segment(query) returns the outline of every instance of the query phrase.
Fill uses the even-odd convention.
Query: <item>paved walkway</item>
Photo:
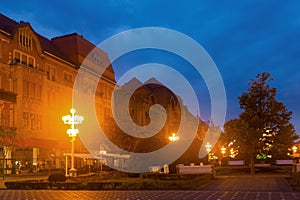
[[[290,176],[287,174],[258,174],[252,175],[248,174],[250,175],[237,175],[219,176],[210,184],[206,187],[205,186],[205,190],[212,191],[256,191],[273,192],[277,191],[284,192],[291,192],[294,190],[293,189],[289,180],[288,182]]]
[[[0,199],[3,200],[82,200],[149,200],[300,200],[300,193],[290,192],[263,192],[241,191],[201,191],[197,190],[185,191],[172,190],[168,191],[151,191],[153,190],[145,191],[74,191],[52,190],[0,190]]]
[[[208,185],[200,190],[187,190],[183,191],[177,190],[171,190],[159,191],[155,190],[143,191],[75,191],[53,190],[0,190],[0,200],[6,200],[71,200],[75,199],[94,200],[156,200],[200,200],[204,199],[209,200],[300,200],[300,192],[294,191],[289,182],[288,175],[283,174],[277,175],[262,175],[258,174],[253,176],[249,175],[219,176]]]

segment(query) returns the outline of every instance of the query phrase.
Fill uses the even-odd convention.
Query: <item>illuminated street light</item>
[[[221,148],[221,152],[224,158],[225,151],[226,153],[226,149],[227,148],[223,147]]]
[[[68,124],[72,127],[71,128],[67,130],[67,133],[71,139],[72,148],[71,149],[71,168],[69,172],[69,175],[73,177],[76,177],[77,175],[77,171],[74,167],[74,145],[76,138],[76,137],[79,132],[79,130],[75,128],[75,125],[80,124],[81,124],[84,119],[84,117],[83,116],[75,115],[76,111],[73,107],[71,110],[70,108],[70,113],[73,115],[67,115],[62,117],[62,119],[64,122],[64,124]]]
[[[205,146],[206,148],[206,150],[208,154],[208,163],[212,158],[212,154],[210,154],[211,148],[212,146],[208,141]]]
[[[297,151],[297,146],[294,145],[292,148],[294,155]]]
[[[169,140],[172,142],[175,142],[179,140],[179,136],[177,135],[175,134],[177,133],[173,133],[171,134],[173,135],[169,136]]]
[[[224,147],[221,148],[222,157],[219,161],[220,168],[222,164],[222,158],[224,158],[224,155],[226,151],[226,148]]]
[[[209,153],[211,150],[212,145],[211,145],[208,141],[206,145],[205,145],[207,153]]]

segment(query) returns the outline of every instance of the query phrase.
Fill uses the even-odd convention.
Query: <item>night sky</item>
[[[17,21],[28,21],[36,32],[50,39],[54,37],[76,32],[96,45],[115,34],[129,29],[143,27],[163,27],[183,33],[195,40],[204,47],[216,64],[224,81],[227,98],[227,120],[238,117],[240,110],[238,100],[243,91],[247,91],[249,80],[262,72],[270,72],[274,79],[272,86],[278,89],[277,100],[284,102],[288,109],[293,112],[292,122],[296,128],[296,132],[300,134],[300,45],[300,1],[250,1],[246,2],[234,1],[163,1],[159,0],[145,1],[71,1],[59,1],[55,0],[49,1],[13,1],[3,0],[0,5],[0,12],[5,15]],[[194,73],[188,70],[190,64],[167,53],[153,50],[146,50],[142,52],[133,52],[113,63],[117,79],[132,66],[152,62],[167,64],[179,68],[183,68],[185,74],[195,87],[200,104],[200,116],[205,121],[210,120],[210,104],[209,95],[201,77],[194,77]]]

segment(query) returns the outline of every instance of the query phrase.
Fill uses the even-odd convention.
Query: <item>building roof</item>
[[[50,41],[58,47],[59,47],[66,56],[71,59],[71,62],[78,66],[82,65],[86,58],[90,59],[90,61],[94,62],[93,57],[93,55],[88,55],[91,54],[96,54],[96,56],[100,58],[99,59],[100,63],[96,63],[96,64],[106,68],[107,70],[104,74],[106,77],[114,81],[114,72],[109,59],[107,53],[102,50],[84,38],[83,37],[82,35],[78,35],[77,33],[73,33],[71,34],[65,35],[53,38]],[[97,72],[97,70],[92,68],[90,65],[89,69],[93,71]]]
[[[13,37],[18,27],[26,26],[30,26],[31,28],[38,38],[43,52],[47,54],[47,53],[52,55],[65,61],[75,66],[76,67],[80,67],[89,54],[92,50],[96,52],[100,58],[101,62],[100,66],[107,67],[104,76],[110,80],[115,82],[114,76],[114,72],[109,59],[107,53],[102,50],[81,36],[76,33],[69,34],[53,38],[50,40],[43,36],[35,32],[30,25],[30,23],[21,21],[17,22],[11,19],[0,13],[0,31],[5,33],[12,37]]]
[[[37,38],[38,37],[41,44],[41,47],[44,52],[47,52],[60,58],[70,63],[74,64],[70,58],[66,55],[62,53],[60,49],[48,39],[45,37],[39,34],[37,34]]]
[[[0,30],[1,30],[11,35],[13,34],[19,24],[19,23],[11,19],[0,13]]]

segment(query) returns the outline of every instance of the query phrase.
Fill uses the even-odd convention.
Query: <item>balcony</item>
[[[16,103],[16,100],[17,94],[16,94],[12,92],[6,91],[2,89],[0,89],[0,100],[11,102]]]

